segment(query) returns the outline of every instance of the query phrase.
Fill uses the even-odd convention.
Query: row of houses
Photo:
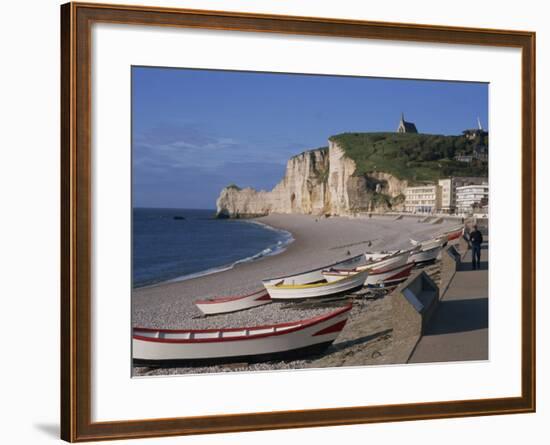
[[[405,211],[410,213],[429,214],[439,213],[450,214],[471,214],[477,211],[484,213],[488,213],[488,205],[489,187],[487,178],[479,177],[452,177],[450,178],[440,179],[437,184],[429,184],[406,188],[405,193]]]

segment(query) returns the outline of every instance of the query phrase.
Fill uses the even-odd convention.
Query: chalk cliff
[[[242,189],[233,185],[223,188],[217,200],[217,217],[245,218],[274,213],[295,213],[319,215],[351,215],[361,212],[383,212],[391,209],[398,210],[407,182],[384,172],[374,172],[364,175],[354,175],[356,168],[355,162],[347,156],[337,142],[329,141],[329,147],[307,151],[291,158],[287,163],[285,177],[270,191],[257,191],[251,188]]]

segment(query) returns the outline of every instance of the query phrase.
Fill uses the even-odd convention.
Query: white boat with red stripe
[[[446,237],[448,243],[455,244],[464,234],[464,226],[460,226],[447,231],[444,233],[444,237]]]
[[[250,327],[196,330],[177,330],[138,328],[133,328],[133,359],[135,365],[160,366],[201,366],[211,364],[242,362],[246,363],[304,357],[324,351],[337,337],[344,327],[352,307],[351,303],[339,309],[313,318],[278,324]]]
[[[261,289],[252,293],[243,295],[231,296],[225,296],[208,299],[199,300],[195,301],[195,304],[202,313],[206,315],[210,315],[234,312],[251,308],[271,303],[271,299],[268,293],[265,289]]]
[[[385,269],[380,270],[376,269],[370,270],[367,278],[365,282],[365,286],[378,286],[382,285],[386,286],[396,284],[401,282],[407,279],[410,275],[410,274],[415,264],[414,262],[404,264],[389,270]]]

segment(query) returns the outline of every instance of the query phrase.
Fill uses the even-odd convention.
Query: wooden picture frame
[[[134,6],[69,3],[61,6],[61,300],[61,437],[68,441],[82,441],[244,431],[394,421],[535,412],[535,95],[535,32],[530,32],[315,18]],[[522,224],[521,367],[521,397],[444,401],[440,402],[300,410],[207,416],[101,422],[92,422],[91,287],[91,100],[91,25],[99,22],[241,31],[418,42],[432,42],[519,48],[522,53],[521,89],[522,93]]]

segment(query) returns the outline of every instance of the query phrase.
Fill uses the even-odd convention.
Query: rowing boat
[[[437,246],[427,248],[423,248],[418,251],[413,253],[409,256],[408,263],[412,263],[419,264],[430,262],[436,260],[441,251],[442,247],[441,245],[435,245]]]
[[[367,262],[365,265],[357,267],[357,270],[371,270],[374,268],[380,271],[393,269],[399,266],[406,264],[412,252],[416,251],[418,249],[416,248],[405,250],[398,250],[390,252],[384,252],[377,253],[369,252],[365,254]]]
[[[346,269],[349,273],[336,280],[328,281],[321,270],[321,280],[317,282],[305,284],[285,284],[284,280],[278,283],[264,284],[272,300],[299,300],[318,297],[326,297],[354,291],[362,287],[369,273],[367,270],[363,271],[351,270]]]
[[[378,286],[382,284],[385,285],[394,284],[404,280],[409,276],[411,271],[414,266],[414,263],[405,263],[389,269],[384,267],[380,268],[373,267],[367,270],[368,274],[364,283],[365,286],[371,286],[375,285]],[[329,282],[336,282],[344,277],[352,276],[354,272],[353,270],[334,269],[331,269],[323,271],[324,278]]]
[[[418,241],[413,239],[409,239],[412,245],[422,250],[426,250],[435,247],[443,247],[447,243],[447,239],[446,235],[441,235],[437,237],[422,241]]]
[[[260,326],[219,329],[191,330],[178,330],[137,328],[133,328],[133,360],[135,365],[162,366],[172,366],[176,365],[195,366],[236,362],[254,362],[306,357],[305,356],[322,352],[334,341],[345,326],[352,305],[348,304],[338,310],[312,318],[285,323]]]
[[[233,312],[247,309],[270,303],[271,299],[265,289],[261,289],[252,293],[244,295],[217,297],[217,298],[198,300],[194,303],[203,314],[208,315]]]
[[[446,238],[447,236],[447,241],[451,241],[460,238],[464,233],[464,227],[462,226],[459,228],[455,229],[445,232]]]
[[[374,269],[369,271],[369,275],[366,279],[365,284],[367,286],[376,286],[383,285],[385,286],[395,284],[405,280],[408,278],[415,264],[414,262],[412,263],[406,263],[389,270],[385,269],[381,270]]]
[[[452,228],[444,232],[440,233],[432,238],[424,241],[419,241],[412,239],[410,239],[411,244],[416,247],[420,246],[423,250],[439,246],[443,247],[450,242],[455,243],[463,236],[464,232],[464,226],[460,225]]]
[[[352,269],[366,263],[365,256],[363,254],[329,265],[292,275],[266,279],[261,281],[266,287],[278,284],[289,285],[304,285],[319,282],[324,280],[322,273],[323,270],[333,267],[336,268],[347,268]]]

